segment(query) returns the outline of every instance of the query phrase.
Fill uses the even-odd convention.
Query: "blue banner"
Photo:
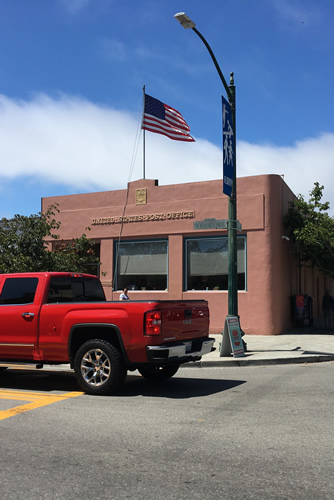
[[[222,96],[222,106],[223,128],[223,193],[231,197],[233,183],[234,171],[234,164],[235,160],[234,155],[234,140],[235,142],[233,127],[233,123],[232,116],[231,107],[228,101]]]

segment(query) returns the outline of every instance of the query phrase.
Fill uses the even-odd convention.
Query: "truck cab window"
[[[25,278],[6,278],[0,297],[0,304],[12,304],[12,305],[33,303],[38,283],[38,278],[32,278],[29,277]]]
[[[99,280],[85,277],[59,276],[53,276],[51,279],[47,303],[72,302],[84,302],[105,301],[105,295],[101,284]]]

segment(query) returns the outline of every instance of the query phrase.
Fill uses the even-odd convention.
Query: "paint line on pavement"
[[[83,392],[72,392],[59,395],[54,395],[31,392],[27,392],[0,390],[0,399],[20,401],[30,401],[30,403],[21,405],[7,410],[0,411],[0,421],[10,417],[21,414],[27,411],[33,410],[56,402],[63,401],[67,399],[80,396],[84,394]]]

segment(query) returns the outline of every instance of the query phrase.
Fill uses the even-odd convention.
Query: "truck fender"
[[[76,352],[81,345],[88,340],[93,339],[102,339],[108,341],[117,348],[120,352],[126,365],[130,366],[131,364],[128,359],[121,333],[117,325],[110,323],[79,323],[72,326],[69,334],[68,351],[71,366],[73,369],[73,363]]]

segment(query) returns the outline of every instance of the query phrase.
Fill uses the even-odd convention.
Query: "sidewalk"
[[[234,358],[232,355],[228,357],[220,357],[219,345],[222,340],[222,335],[209,335],[215,338],[215,351],[204,356],[201,361],[186,366],[218,367],[223,366],[248,366],[299,363],[309,363],[325,361],[334,361],[334,330],[329,330],[306,327],[305,328],[292,330],[287,333],[275,336],[246,335],[242,338],[247,344],[247,351],[243,357]]]

